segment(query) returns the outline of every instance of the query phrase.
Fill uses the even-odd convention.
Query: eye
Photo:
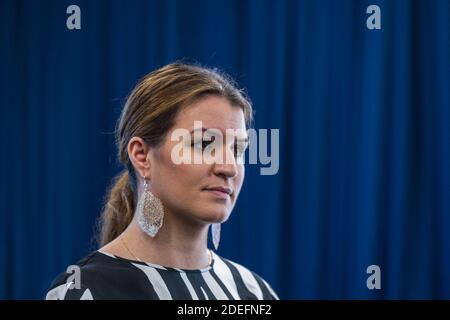
[[[202,140],[197,142],[191,145],[196,149],[204,151],[214,140],[214,138],[210,140]]]
[[[235,157],[238,158],[236,157],[240,157],[244,154],[245,150],[245,147],[244,147],[240,145],[235,144],[233,147],[233,152]]]

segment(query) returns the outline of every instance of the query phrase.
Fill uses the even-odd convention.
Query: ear
[[[142,177],[146,176],[146,179],[151,179],[150,174],[150,149],[146,142],[142,138],[138,137],[132,137],[129,142],[127,147],[129,158],[138,174]]]

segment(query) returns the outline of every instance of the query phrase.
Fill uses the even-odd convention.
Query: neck
[[[158,231],[157,235],[153,238],[144,233],[140,228],[135,218],[126,230],[120,236],[133,255],[141,261],[153,263],[164,266],[186,269],[198,269],[206,267],[209,262],[209,258],[207,250],[207,239],[208,225],[204,224],[200,224],[190,223],[182,219],[176,219],[173,215],[165,214],[163,227]]]

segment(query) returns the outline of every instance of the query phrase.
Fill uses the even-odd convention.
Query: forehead
[[[225,133],[226,129],[241,129],[245,130],[245,119],[243,111],[239,106],[233,106],[224,98],[216,96],[208,96],[196,102],[183,108],[179,113],[176,120],[175,127],[180,128],[184,128],[190,130],[194,128],[194,121],[201,121],[203,126],[204,127],[217,129]]]

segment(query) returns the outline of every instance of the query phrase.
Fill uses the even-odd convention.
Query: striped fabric
[[[51,300],[128,299],[155,299],[164,300],[173,299],[198,300],[209,299],[213,300],[264,299],[278,299],[277,295],[266,281],[253,272],[242,266],[221,257],[213,252],[213,261],[210,267],[197,270],[186,270],[175,268],[170,268],[148,263],[133,261],[99,251],[95,251],[76,264],[80,267],[80,284],[78,288],[69,281],[71,274],[63,273],[56,278],[47,294],[46,299]]]

